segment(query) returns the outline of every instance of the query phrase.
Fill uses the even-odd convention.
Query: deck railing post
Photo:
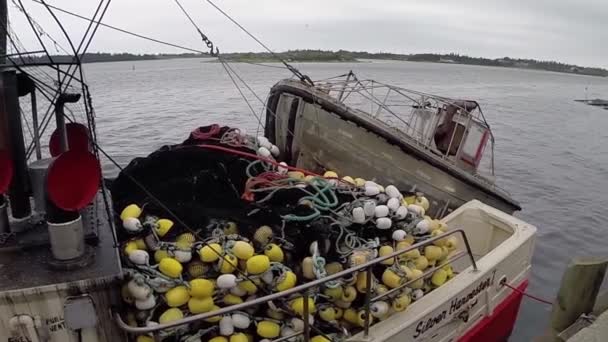
[[[369,334],[370,319],[371,309],[370,311],[371,299],[371,294],[372,272],[372,267],[374,266],[369,266],[366,270],[366,286],[365,309],[365,316],[364,333],[364,337],[367,338]]]
[[[304,341],[307,342],[310,340],[309,311],[308,291],[307,289],[304,293],[303,298],[303,309],[304,331]]]

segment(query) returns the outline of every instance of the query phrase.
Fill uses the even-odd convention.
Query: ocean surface
[[[296,66],[314,79],[332,77],[353,70],[361,78],[370,78],[417,90],[446,96],[475,99],[480,102],[496,138],[496,160],[497,182],[521,202],[523,209],[517,216],[538,227],[531,282],[528,292],[552,300],[558,289],[562,274],[570,259],[576,256],[608,254],[608,227],[606,223],[608,203],[608,111],[572,101],[581,98],[608,97],[608,78],[603,78],[514,69],[426,63],[376,61],[372,63],[309,63]],[[219,63],[208,63],[193,59],[87,64],[85,70],[96,108],[98,133],[101,146],[113,156],[134,156],[145,155],[163,145],[182,141],[193,127],[214,123],[221,123],[244,128],[248,132],[256,132],[258,122]],[[510,341],[529,341],[543,332],[547,325],[550,307],[524,298],[516,329]],[[292,75],[284,69],[263,67],[247,64],[231,64],[238,73],[264,101],[274,82]],[[258,115],[263,115],[261,102],[249,95],[250,101]]]

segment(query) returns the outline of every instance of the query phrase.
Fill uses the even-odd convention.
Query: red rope
[[[505,282],[505,283],[501,284],[509,288],[514,291],[530,298],[539,302],[549,305],[553,305],[553,303],[552,302],[538,297],[527,293],[516,288],[510,285]]]

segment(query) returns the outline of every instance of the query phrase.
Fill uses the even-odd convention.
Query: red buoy
[[[48,170],[47,181],[48,198],[60,209],[71,211],[79,210],[87,206],[94,198],[98,190],[101,177],[101,170],[99,162],[92,153],[85,150],[69,150],[58,157],[51,165]]]
[[[13,166],[13,162],[8,152],[0,149],[0,195],[5,194],[7,191],[11,182],[14,170]]]
[[[65,126],[67,139],[68,143],[68,150],[89,151],[90,143],[89,132],[86,126],[79,123],[67,123]],[[61,142],[59,132],[57,129],[52,133],[49,143],[49,148],[51,156],[55,157],[61,154]]]

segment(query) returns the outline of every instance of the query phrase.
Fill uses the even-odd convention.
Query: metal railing
[[[396,251],[388,255],[377,258],[363,264],[355,266],[320,279],[314,280],[281,292],[274,293],[242,303],[225,307],[215,311],[198,314],[167,323],[144,327],[133,327],[124,322],[119,312],[113,312],[118,327],[129,334],[142,334],[157,333],[164,330],[208,319],[214,317],[221,316],[279,299],[284,299],[295,294],[300,294],[303,298],[303,312],[304,330],[291,336],[274,339],[273,342],[283,341],[296,336],[304,335],[304,341],[309,341],[310,330],[318,330],[309,324],[309,314],[308,299],[310,290],[331,281],[348,276],[360,271],[366,272],[366,288],[364,309],[365,313],[365,323],[363,328],[364,336],[367,337],[369,333],[371,312],[370,307],[371,303],[375,302],[400,290],[412,283],[429,276],[435,271],[468,254],[473,270],[477,271],[477,265],[465,232],[461,229],[455,229],[412,245],[405,249]],[[466,251],[461,251],[448,257],[442,264],[429,268],[419,276],[402,284],[398,287],[372,298],[371,286],[372,276],[372,268],[384,261],[392,258],[396,258],[408,252],[431,244],[436,241],[459,233],[466,247]]]
[[[453,132],[447,152],[443,153],[434,147],[432,136],[439,126],[442,117],[440,113],[444,106],[452,105],[458,108],[460,112],[467,112],[464,116],[467,132],[473,122],[486,127],[489,131],[490,136],[488,153],[489,163],[484,171],[494,176],[494,136],[479,104],[474,101],[467,101],[476,104],[476,108],[468,111],[462,106],[457,104],[459,100],[399,87],[369,79],[358,79],[353,72],[346,74],[344,79],[334,78],[315,83],[316,88],[328,94],[338,102],[367,114],[370,118],[379,119],[383,113],[385,120],[394,119],[396,124],[389,124],[390,127],[410,138],[419,147],[426,150],[431,150],[447,162],[461,168],[458,162],[466,135],[462,136],[462,141],[454,141],[456,130]],[[426,110],[433,110],[433,119],[428,121],[436,121],[434,127],[430,127],[428,132],[419,131],[416,127],[417,121],[421,120],[414,112],[419,109]],[[477,172],[467,172],[491,185],[493,183]],[[453,146],[460,146],[454,158],[449,158]]]

